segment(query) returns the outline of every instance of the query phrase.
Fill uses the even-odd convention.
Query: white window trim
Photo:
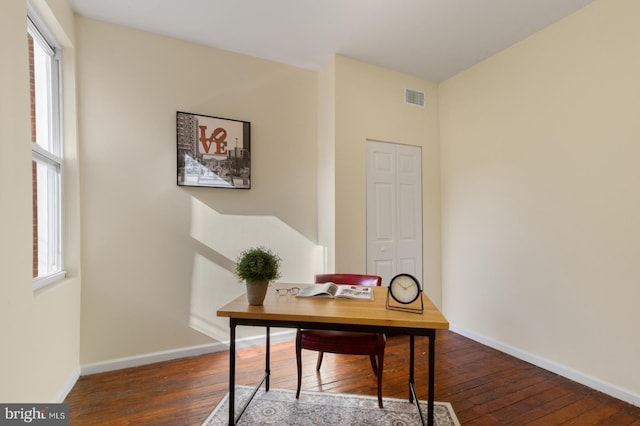
[[[32,279],[32,285],[34,291],[62,280],[66,277],[65,261],[64,218],[65,213],[64,202],[64,164],[63,131],[62,99],[61,52],[57,39],[33,6],[31,1],[27,1],[27,29],[31,29],[31,35],[38,40],[53,58],[53,65],[51,69],[51,80],[56,82],[57,88],[52,93],[51,103],[52,115],[57,124],[50,123],[51,135],[54,139],[60,156],[53,153],[43,148],[36,143],[32,143],[32,159],[38,159],[58,167],[60,180],[59,187],[59,201],[60,205],[59,212],[60,216],[58,229],[60,242],[59,260],[60,270],[54,272],[47,275],[43,275]]]

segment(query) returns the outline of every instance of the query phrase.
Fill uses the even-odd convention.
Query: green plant
[[[244,250],[240,253],[236,261],[234,274],[239,280],[252,281],[271,281],[280,278],[280,274],[279,269],[282,261],[280,257],[269,249],[262,246],[258,246]]]

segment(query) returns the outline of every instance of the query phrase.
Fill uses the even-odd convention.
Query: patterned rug
[[[420,420],[416,407],[405,399],[383,398],[384,409],[379,409],[376,397],[320,392],[302,392],[299,400],[295,400],[295,392],[291,390],[272,389],[265,393],[264,387],[258,391],[237,425],[253,426],[258,425],[270,425],[285,426],[338,425],[343,426],[388,425],[399,426],[420,425]],[[440,426],[461,426],[450,403],[435,402],[435,425]],[[204,422],[203,426],[228,425],[228,393]],[[243,407],[254,388],[246,386],[236,386],[236,416]],[[421,409],[426,423],[427,401],[420,401]]]

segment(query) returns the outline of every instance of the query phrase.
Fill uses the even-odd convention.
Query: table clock
[[[402,273],[393,277],[390,282],[388,288],[386,304],[387,309],[397,310],[416,313],[422,313],[424,309],[422,297],[421,298],[422,290],[420,284],[416,278],[409,274]],[[416,302],[419,298],[419,307]]]

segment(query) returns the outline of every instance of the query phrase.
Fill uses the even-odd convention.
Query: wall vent
[[[425,108],[425,94],[426,93],[410,89],[405,89],[405,103],[414,105]]]

